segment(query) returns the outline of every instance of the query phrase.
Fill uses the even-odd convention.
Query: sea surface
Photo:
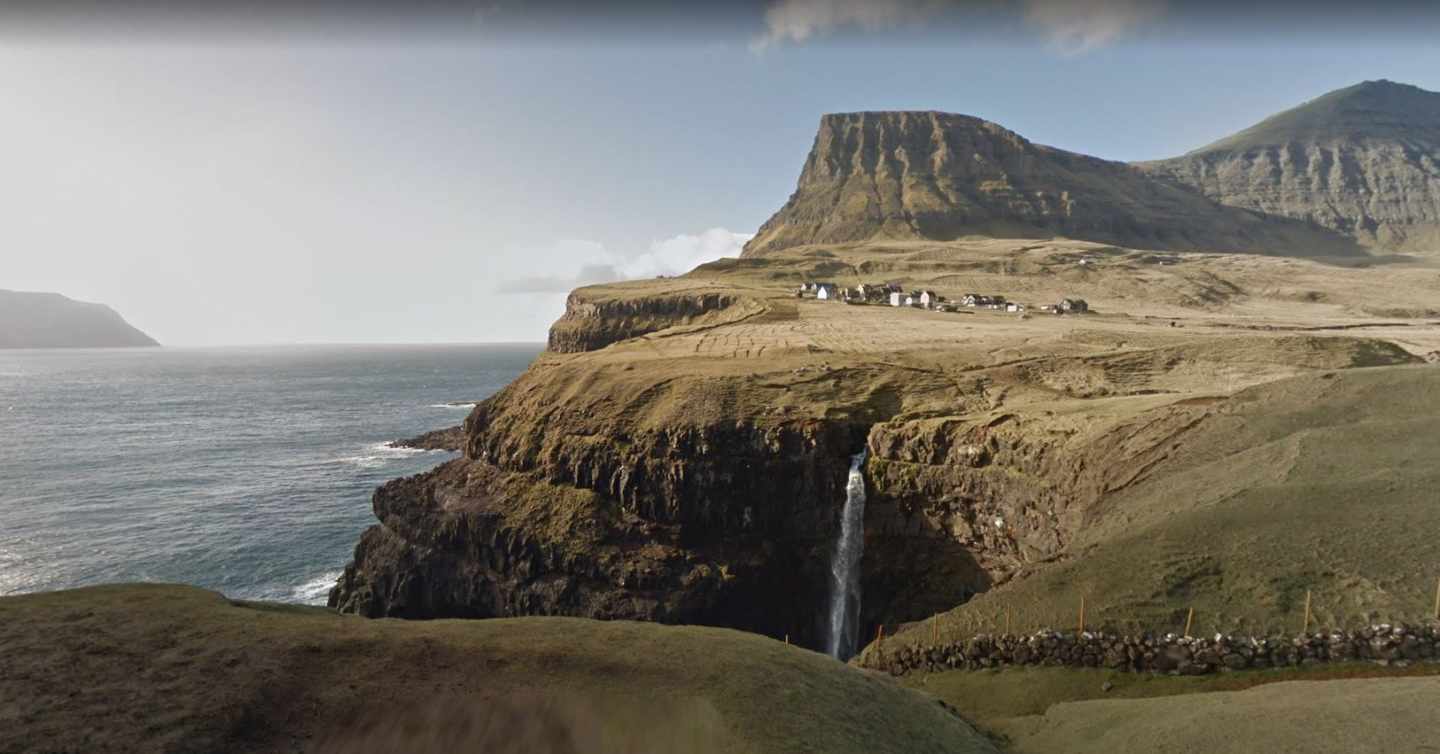
[[[497,391],[520,374],[542,347],[535,346],[313,346],[193,349],[0,350],[0,595],[120,581],[182,582],[219,590],[234,598],[322,604],[362,531],[373,523],[371,491],[386,480],[419,472],[455,456],[451,453],[390,448],[386,443],[462,422],[473,402]]]

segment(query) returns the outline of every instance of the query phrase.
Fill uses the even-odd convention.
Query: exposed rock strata
[[[597,350],[613,343],[658,331],[675,325],[688,324],[695,318],[727,309],[740,300],[734,295],[711,292],[688,293],[631,299],[594,300],[587,295],[584,288],[573,293],[567,298],[566,309],[562,317],[549,331],[548,349],[559,354]]]
[[[796,246],[874,240],[951,239],[974,234],[1018,238],[1059,236],[1152,249],[1311,254],[1353,253],[1354,245],[1345,238],[1305,223],[1223,206],[1184,186],[1157,180],[1136,167],[1035,144],[996,124],[965,115],[904,111],[831,114],[824,116],[793,195],[744,248],[747,257]]]
[[[469,617],[554,614],[726,625],[816,642],[830,542],[833,501],[842,494],[849,453],[864,434],[844,423],[804,423],[765,427],[741,424],[627,434],[619,427],[586,427],[584,416],[557,411],[537,423],[507,409],[508,394],[483,403],[468,420],[468,456],[426,474],[389,483],[376,492],[374,506],[381,525],[367,530],[331,599],[332,606],[370,616]],[[574,421],[573,432],[536,432],[536,426],[559,426]]]
[[[1249,129],[1178,158],[1140,164],[1145,170],[1195,189],[1226,205],[1306,221],[1350,236],[1367,246],[1393,251],[1440,252],[1440,94],[1386,81],[1368,82],[1331,93],[1266,120]]]

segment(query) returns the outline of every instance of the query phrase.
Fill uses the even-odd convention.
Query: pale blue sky
[[[797,40],[756,4],[702,25],[622,27],[587,33],[576,24],[486,25],[439,35],[371,30],[329,41],[302,34],[216,40],[201,29],[138,37],[8,36],[0,44],[0,84],[9,104],[0,132],[7,222],[0,226],[0,288],[52,290],[113,305],[138,326],[168,344],[542,340],[570,282],[598,269],[645,276],[733,250],[788,197],[822,112],[866,109],[935,109],[984,116],[1036,141],[1112,159],[1148,159],[1179,154],[1327,91],[1367,79],[1386,78],[1440,90],[1440,53],[1433,16],[1384,28],[1318,21],[1297,32],[1246,23],[1244,34],[1222,33],[1212,18],[1187,20],[1175,7],[1135,23],[1073,32],[1027,15],[996,14],[987,24],[824,15]],[[827,6],[825,0],[788,0],[796,12]]]

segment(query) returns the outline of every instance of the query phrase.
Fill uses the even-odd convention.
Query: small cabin
[[[939,303],[940,297],[934,291],[928,290],[921,290],[918,294],[917,299],[921,307],[926,308],[932,308]]]
[[[1012,313],[1019,312],[1023,312],[1025,309],[1024,305],[1014,302],[1010,302],[1006,304],[1005,310]]]
[[[820,300],[836,300],[839,296],[839,291],[835,285],[830,283],[817,283],[815,293],[816,298]]]
[[[896,291],[891,291],[889,294],[889,302],[892,307],[899,307],[904,305],[905,296],[901,293]]]
[[[1058,310],[1064,313],[1078,314],[1089,312],[1088,303],[1082,299],[1064,298],[1058,306]]]
[[[880,283],[863,283],[855,287],[859,297],[867,301],[884,301],[888,296],[889,291],[887,285]]]

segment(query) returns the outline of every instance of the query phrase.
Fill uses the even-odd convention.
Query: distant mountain
[[[746,257],[803,244],[910,239],[948,240],[967,235],[1047,238],[1059,236],[1152,249],[1224,251],[1313,255],[1359,253],[1353,240],[1306,223],[1222,205],[1193,190],[1130,165],[1038,145],[998,125],[975,117],[945,113],[903,111],[832,114],[824,116],[793,195],[745,247]]]
[[[129,324],[109,306],[76,301],[56,293],[28,292],[0,290],[0,348],[118,347],[159,345],[155,340]]]
[[[1312,222],[1355,238],[1361,244],[1381,250],[1440,253],[1440,93],[1383,80],[1369,81],[1333,92],[1269,118],[1245,130],[1178,158],[1138,164],[1143,170],[1192,187],[1226,205]]]

